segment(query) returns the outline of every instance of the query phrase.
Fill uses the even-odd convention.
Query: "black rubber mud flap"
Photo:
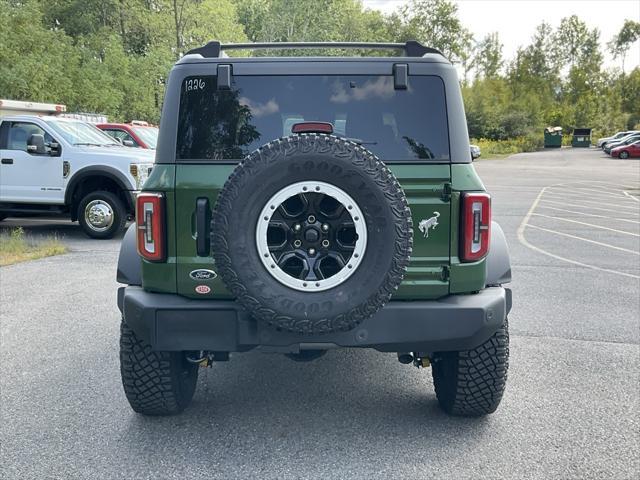
[[[121,242],[117,268],[117,282],[128,285],[142,286],[141,272],[142,268],[141,260],[137,251],[136,236],[136,223],[134,222],[127,230]]]

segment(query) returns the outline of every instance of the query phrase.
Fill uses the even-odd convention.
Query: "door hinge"
[[[441,269],[441,280],[446,282],[447,281],[449,280],[450,276],[450,267],[447,265],[443,265]]]
[[[451,200],[452,188],[452,184],[447,182],[443,184],[442,193],[441,192],[441,197],[443,201],[448,202]]]

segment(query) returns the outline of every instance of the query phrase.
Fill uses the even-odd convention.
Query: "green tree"
[[[158,44],[169,46],[175,58],[179,58],[185,53],[192,48],[200,46],[213,39],[225,42],[231,42],[246,41],[243,27],[238,20],[235,5],[231,0],[158,0],[158,7],[157,18],[162,36],[155,39]]]
[[[391,16],[390,22],[394,27],[398,41],[417,40],[429,46],[439,50],[452,61],[458,61],[463,62],[468,60],[471,46],[472,34],[461,23],[457,13],[457,4],[447,0],[413,0],[399,8],[398,12]]]
[[[622,64],[622,68],[623,74],[625,69],[625,60],[628,52],[632,45],[640,39],[640,23],[632,20],[626,19],[621,29],[607,45],[609,50],[615,58],[621,58]]]
[[[78,92],[74,81],[79,67],[79,55],[73,45],[72,39],[62,31],[48,29],[42,26],[43,15],[40,4],[34,1],[25,1],[18,5],[6,0],[0,0],[0,98],[5,98],[49,102],[58,102],[62,100],[75,102],[78,97]]]
[[[501,43],[497,31],[487,35],[477,44],[473,60],[473,65],[476,70],[478,75],[484,78],[497,78],[504,63],[502,55],[503,44]]]
[[[573,15],[562,19],[553,39],[560,61],[564,63],[568,63],[569,67],[574,67],[576,64],[587,65],[601,64],[602,60],[602,55],[599,50],[599,32],[597,29],[589,30],[585,22],[579,19],[577,15]]]
[[[238,16],[244,27],[245,33],[252,41],[265,42],[341,41],[390,41],[391,37],[386,19],[380,12],[364,9],[360,0],[299,0],[295,2],[288,0],[237,0]],[[320,50],[299,50],[294,54],[299,55],[354,54],[353,50],[347,53],[343,49]],[[257,55],[287,55],[293,53],[286,50],[278,50],[266,51],[262,50],[255,53]]]

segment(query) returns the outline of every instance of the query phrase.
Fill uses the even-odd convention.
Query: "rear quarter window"
[[[231,90],[218,90],[215,76],[188,77],[182,82],[179,111],[176,157],[182,160],[240,160],[260,146],[275,139],[291,135],[291,128],[296,123],[306,121],[332,122],[335,135],[346,138],[361,144],[385,161],[424,161],[449,162],[449,145],[444,84],[438,76],[410,76],[408,88],[404,90],[394,90],[393,76],[334,75],[274,76],[235,76]]]

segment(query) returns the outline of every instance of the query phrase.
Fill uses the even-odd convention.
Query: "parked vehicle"
[[[156,149],[158,134],[158,128],[150,125],[146,122],[134,121],[129,124],[121,123],[99,123],[96,126],[126,146],[147,149]]]
[[[606,143],[604,149],[604,153],[610,154],[613,149],[618,147],[628,145],[639,139],[640,139],[640,133],[634,133],[621,138],[616,141],[611,141]]]
[[[134,411],[155,416],[182,412],[194,395],[199,367],[229,359],[229,353],[258,349],[263,352],[282,353],[297,361],[316,359],[329,348],[357,347],[397,353],[400,362],[422,367],[432,366],[436,395],[442,408],[452,415],[479,416],[496,411],[506,385],[509,350],[507,316],[511,306],[509,255],[503,231],[491,218],[491,200],[472,164],[464,109],[455,67],[436,50],[413,42],[398,44],[362,44],[342,43],[226,45],[212,42],[181,57],[169,75],[161,122],[156,166],[137,199],[138,218],[123,239],[118,266],[118,305],[122,315],[120,347],[121,373],[126,396]],[[241,48],[309,48],[401,49],[403,56],[370,58],[330,57],[320,60],[308,57],[268,58],[227,57],[222,51]]]
[[[617,133],[611,137],[604,138],[598,139],[598,146],[604,150],[608,143],[612,142],[616,142],[629,135],[636,133],[640,133],[639,131],[635,130],[625,130],[627,131]]]
[[[638,131],[620,131],[622,132],[617,132],[615,135],[608,137],[601,138],[597,140],[597,147],[602,148],[604,148],[605,144],[610,141],[615,141],[630,134],[634,133],[638,133]]]
[[[6,99],[0,99],[0,117],[7,115],[57,115],[66,112],[66,106],[61,104],[55,104],[35,102],[10,100]]]
[[[86,234],[94,238],[110,238],[124,228],[126,219],[134,216],[135,194],[141,188],[153,165],[154,155],[148,151],[127,149],[92,125],[77,120],[46,116],[18,116],[0,117],[0,220],[10,216],[39,215],[69,215],[72,221],[78,220]]]
[[[636,158],[640,157],[640,140],[637,140],[632,143],[614,148],[611,152],[611,156],[614,157],[623,159],[632,158]]]
[[[470,151],[472,160],[474,160],[480,157],[481,155],[481,150],[479,146],[475,145],[470,145]]]

